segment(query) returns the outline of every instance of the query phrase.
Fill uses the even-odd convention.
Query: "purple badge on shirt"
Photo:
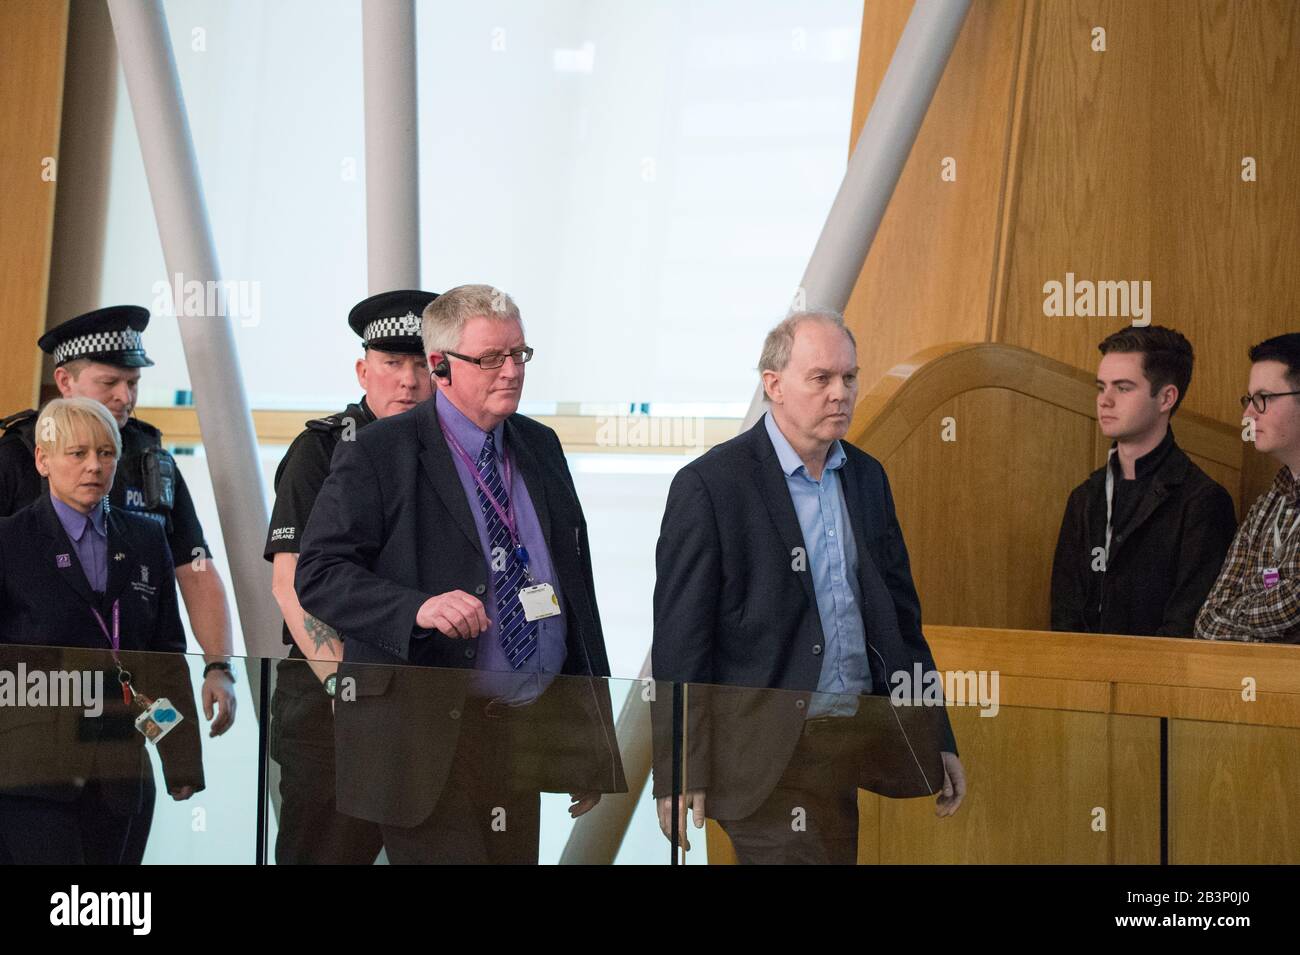
[[[70,554],[65,553],[56,555],[56,563],[59,568],[67,568],[71,567],[71,558]]]

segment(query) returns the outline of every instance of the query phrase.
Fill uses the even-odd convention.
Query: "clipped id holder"
[[[133,704],[143,707],[143,711],[135,718],[134,726],[146,739],[150,743],[155,745],[177,726],[185,718],[170,702],[165,696],[154,700],[137,692],[133,686],[131,673],[123,668],[119,662],[118,667],[118,679],[122,689],[124,703]]]
[[[135,727],[149,742],[155,745],[178,725],[183,720],[183,716],[170,702],[167,698],[163,697],[152,702],[135,720]]]

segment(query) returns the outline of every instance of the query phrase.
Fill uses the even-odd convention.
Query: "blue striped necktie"
[[[537,648],[538,622],[527,620],[518,593],[525,580],[524,566],[519,560],[508,528],[484,492],[484,487],[476,484],[478,499],[485,519],[493,572],[493,587],[497,598],[498,630],[501,645],[507,659],[513,668],[518,669]],[[488,431],[476,465],[484,486],[489,489],[503,511],[509,513],[510,507],[508,492],[498,473],[494,434]],[[497,560],[495,555],[506,554],[504,561]]]

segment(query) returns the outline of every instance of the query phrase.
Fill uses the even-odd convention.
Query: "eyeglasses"
[[[1244,412],[1248,405],[1253,405],[1258,412],[1262,414],[1266,412],[1267,402],[1269,399],[1286,396],[1296,395],[1300,395],[1300,391],[1289,391],[1291,392],[1275,393],[1260,392],[1253,395],[1247,395],[1240,398],[1240,402]]]
[[[499,353],[491,353],[475,358],[447,350],[444,354],[475,364],[484,369],[496,369],[503,366],[507,357],[511,358],[516,365],[521,365],[531,360],[534,354],[534,348],[527,346],[511,351],[508,355]]]

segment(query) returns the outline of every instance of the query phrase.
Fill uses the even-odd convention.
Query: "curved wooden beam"
[[[983,388],[997,388],[1014,392],[1096,420],[1095,379],[1090,374],[1059,361],[1013,346],[991,343],[948,343],[927,347],[891,369],[859,400],[847,439],[882,461],[889,457],[915,428],[931,417],[938,408],[964,392]],[[1198,414],[1183,411],[1176,416],[1178,443],[1188,452],[1240,471],[1243,461],[1243,447],[1238,429]]]

